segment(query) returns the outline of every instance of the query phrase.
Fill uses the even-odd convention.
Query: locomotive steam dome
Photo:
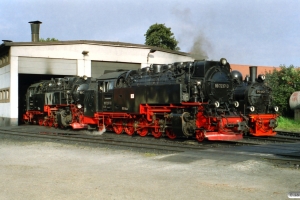
[[[236,71],[238,70],[233,70],[231,73],[232,76],[235,82],[239,84],[240,83],[242,83],[243,79],[243,77],[241,73],[242,72]]]

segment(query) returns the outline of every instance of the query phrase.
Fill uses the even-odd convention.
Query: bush
[[[292,65],[288,67],[287,67],[283,65],[278,69],[274,68],[273,72],[269,73],[270,72],[266,72],[266,84],[270,87],[272,88],[273,94],[273,105],[277,105],[279,108],[279,112],[282,116],[289,117],[293,117],[293,110],[290,109],[289,103],[289,99],[292,93],[300,90],[300,70],[299,70]]]

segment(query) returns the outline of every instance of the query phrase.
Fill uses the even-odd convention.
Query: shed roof
[[[82,40],[66,41],[36,42],[15,42],[5,41],[4,39],[2,46],[10,47],[11,46],[40,46],[59,45],[69,45],[80,44],[97,45],[104,46],[121,47],[132,48],[149,49],[153,49],[155,50],[169,53],[174,54],[186,56],[192,56],[188,53],[165,49],[157,47],[140,44],[127,43],[123,42],[104,41],[88,40]],[[0,50],[1,52],[1,47]]]

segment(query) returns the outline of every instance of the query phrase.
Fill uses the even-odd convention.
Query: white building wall
[[[141,63],[141,66],[144,67],[148,66],[153,63],[160,64],[168,64],[174,62],[194,61],[191,57],[159,51],[154,52],[149,54],[149,49],[131,47],[109,46],[104,46],[93,44],[72,44],[68,45],[57,45],[35,46],[11,46],[11,56],[35,57],[44,58],[76,59],[78,62],[77,70],[79,74],[77,75],[82,75],[83,71],[86,73],[90,73],[91,62],[92,60],[99,61],[114,62],[137,63]],[[85,56],[81,53],[84,51],[88,51],[88,54]],[[85,61],[85,68],[82,72],[82,67],[84,67],[84,62]],[[148,56],[148,62],[146,61]]]
[[[10,121],[10,125],[18,125],[18,85],[18,57],[12,56],[10,60],[10,104],[9,102],[10,113],[9,115],[11,119]]]
[[[10,103],[0,103],[0,126],[3,125],[2,120],[9,120],[9,125],[18,125],[18,73],[25,73],[24,69],[19,68],[19,60],[21,57],[37,59],[43,60],[47,59],[70,60],[75,60],[74,71],[77,75],[82,76],[84,75],[91,76],[91,61],[117,62],[124,63],[140,63],[141,67],[146,67],[153,63],[158,64],[169,64],[175,62],[194,61],[191,57],[159,51],[155,51],[154,53],[149,53],[150,49],[141,47],[119,46],[104,45],[93,43],[89,44],[66,44],[59,45],[31,46],[32,45],[24,46],[16,46],[12,45],[10,49],[10,65],[0,68],[0,88],[10,88]],[[87,54],[83,55],[83,51],[87,51]]]
[[[0,70],[0,89],[10,88],[10,70],[9,72],[10,66],[8,65],[4,67],[1,67]],[[10,117],[10,111],[9,106],[10,108],[10,103],[0,103],[0,117]]]
[[[75,59],[67,59],[47,58],[27,57],[23,57],[19,56],[18,59],[18,69],[19,73],[28,74],[43,74],[64,75],[76,75],[77,73],[77,60]]]
[[[11,117],[10,114],[11,108],[10,110],[11,102],[3,103],[4,102],[0,103],[0,126],[10,125],[9,124],[11,123],[9,122]],[[10,72],[10,65],[6,65],[8,66],[1,67],[0,70],[0,89],[10,88],[11,81]]]

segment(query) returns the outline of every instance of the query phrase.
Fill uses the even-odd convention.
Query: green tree
[[[154,46],[166,49],[175,50],[179,50],[181,49],[177,46],[179,42],[175,39],[174,35],[171,31],[171,28],[167,28],[164,24],[156,24],[158,23],[151,25],[144,36],[146,37],[145,40],[146,40],[145,44],[147,45]]]
[[[289,103],[289,99],[292,93],[300,90],[300,70],[299,70],[292,65],[288,67],[287,67],[283,65],[278,69],[274,69],[272,73],[266,72],[266,84],[272,88],[273,94],[273,104],[278,106],[280,110],[279,111],[282,116],[289,117],[293,117],[293,112],[290,108]]]
[[[40,37],[39,42],[49,42],[60,41],[57,39],[53,38],[49,38],[45,39],[41,38]]]

